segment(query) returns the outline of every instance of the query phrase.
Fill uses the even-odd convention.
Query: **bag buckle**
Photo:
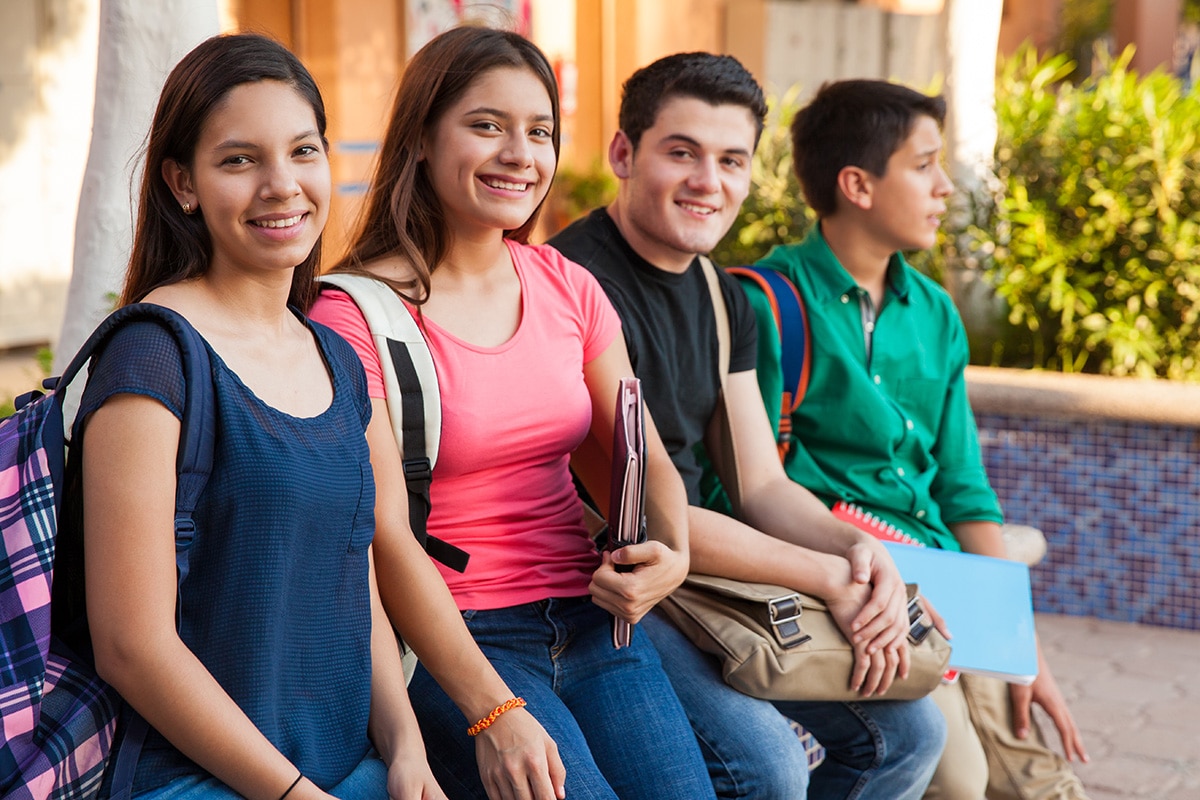
[[[430,459],[426,457],[407,459],[402,462],[405,480],[408,485],[423,491],[432,478],[432,469]]]
[[[794,593],[789,595],[773,598],[768,603],[769,621],[780,646],[787,649],[801,645],[810,640],[811,636],[804,633],[798,622],[803,611],[799,594]]]

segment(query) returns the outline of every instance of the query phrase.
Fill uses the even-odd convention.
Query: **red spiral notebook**
[[[904,580],[919,584],[922,595],[930,599],[954,635],[949,670],[943,680],[952,681],[959,671],[993,676],[1010,682],[1028,684],[1037,677],[1036,638],[1028,567],[1022,563],[966,553],[924,547],[920,541],[893,525],[851,503],[840,501],[832,508],[833,515],[884,541]]]
[[[900,529],[854,504],[843,501],[838,501],[831,510],[835,517],[851,524],[881,540],[914,545],[923,546],[922,543]]]

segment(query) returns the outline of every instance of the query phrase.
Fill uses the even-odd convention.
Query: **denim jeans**
[[[766,701],[746,696],[724,683],[718,659],[699,650],[659,612],[652,612],[640,625],[653,641],[699,741],[718,797],[769,800],[853,798],[860,800],[904,800],[920,798],[937,765],[945,739],[945,720],[930,698],[913,701],[822,702]],[[814,734],[827,751],[825,762],[808,775],[803,747],[783,715],[798,722]]]
[[[503,609],[463,612],[464,620],[477,643],[515,695],[525,698],[532,713],[556,742],[566,769],[566,796],[572,800],[598,799],[646,800],[712,798],[713,793],[699,748],[653,646],[637,627],[630,647],[614,650],[611,639],[611,617],[586,597],[546,600]],[[469,723],[423,667],[419,665],[408,689],[435,776],[451,800],[486,799],[478,772],[474,742],[465,732]]]
[[[371,750],[351,773],[327,792],[340,800],[388,800],[387,785],[387,767],[375,751]],[[241,800],[242,796],[211,775],[197,773],[173,781],[163,787],[136,795],[136,800]]]

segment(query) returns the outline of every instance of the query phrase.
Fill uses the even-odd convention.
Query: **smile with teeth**
[[[286,228],[291,227],[299,223],[303,218],[304,214],[299,214],[288,218],[273,220],[255,220],[250,223],[256,226],[267,228]]]
[[[510,191],[525,191],[529,188],[530,184],[526,182],[512,182],[503,180],[496,178],[480,178],[484,183],[492,188]]]
[[[715,213],[715,209],[703,206],[696,205],[681,201],[677,204],[685,210],[702,215],[709,215]]]

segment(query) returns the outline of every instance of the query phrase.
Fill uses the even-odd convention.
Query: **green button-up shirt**
[[[963,371],[968,361],[968,342],[960,317],[945,289],[910,267],[899,253],[894,255],[888,268],[885,298],[874,319],[869,349],[861,304],[865,294],[830,249],[816,227],[802,243],[775,248],[758,264],[781,271],[796,285],[806,307],[812,340],[809,389],[792,417],[793,443],[784,466],[789,476],[831,505],[840,499],[857,504],[928,544],[954,550],[962,549],[947,525],[958,522],[981,520],[1003,522],[1001,509],[984,471],[975,423],[967,396]],[[778,337],[766,298],[756,287],[746,287],[760,324],[758,376],[773,424],[778,420],[782,387]]]

